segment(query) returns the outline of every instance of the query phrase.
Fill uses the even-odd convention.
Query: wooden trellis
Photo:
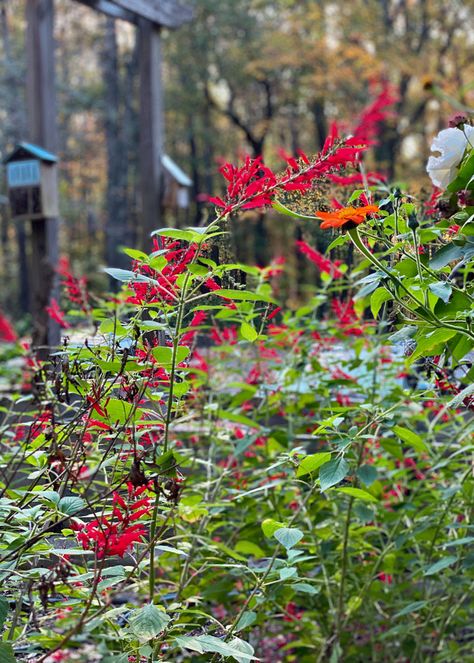
[[[192,12],[189,7],[175,0],[73,0],[114,18],[129,21],[137,26],[139,42],[140,93],[140,124],[141,220],[141,244],[145,245],[151,231],[160,225],[160,208],[162,180],[162,159],[164,138],[163,99],[161,76],[161,28],[175,29],[192,19]],[[54,0],[27,0],[26,10],[27,24],[27,95],[30,141],[53,153],[57,153],[57,121],[56,117],[54,43]],[[45,309],[57,290],[55,271],[58,258],[58,218],[45,218],[32,222],[32,267],[31,271],[32,311],[34,324],[33,337],[33,346],[49,348],[58,344],[60,333],[58,325],[49,319]]]

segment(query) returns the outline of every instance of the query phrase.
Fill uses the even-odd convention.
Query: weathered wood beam
[[[76,0],[79,2],[114,19],[119,19],[134,23],[137,23],[137,16],[131,12],[117,5],[111,0]]]
[[[163,95],[161,73],[162,60],[160,28],[144,18],[139,21],[140,109],[140,171],[141,193],[141,229],[140,245],[145,250],[150,249],[151,240],[150,233],[161,226],[162,187],[163,183],[162,158],[164,143],[164,122]]]
[[[137,15],[142,18],[147,19],[156,25],[172,29],[175,29],[192,20],[193,12],[189,6],[180,3],[175,0],[112,0],[114,4]]]
[[[27,100],[30,140],[54,154],[57,150],[58,142],[56,118],[56,105],[54,47],[54,0],[27,0],[26,9],[27,31],[26,47],[27,55]],[[33,320],[33,347],[37,348],[38,355],[44,359],[48,356],[49,348],[58,345],[60,338],[59,325],[51,319],[45,309],[58,294],[58,283],[56,271],[58,259],[58,218],[46,218],[32,221],[31,241],[32,253],[30,281],[30,297]]]

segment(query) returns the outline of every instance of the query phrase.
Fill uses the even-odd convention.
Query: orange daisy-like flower
[[[368,205],[361,207],[346,207],[330,212],[317,212],[316,215],[323,220],[320,226],[322,229],[343,227],[348,226],[349,228],[354,227],[365,221],[368,215],[378,213],[379,211],[378,207],[374,205]]]

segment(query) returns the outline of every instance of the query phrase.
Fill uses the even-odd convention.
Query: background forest
[[[263,154],[269,165],[278,167],[280,148],[294,154],[299,147],[311,154],[322,147],[331,121],[347,122],[365,107],[385,83],[396,101],[380,129],[379,145],[373,152],[369,166],[394,180],[409,181],[420,189],[429,185],[424,170],[430,139],[445,123],[445,118],[467,103],[472,90],[472,38],[469,34],[470,11],[464,2],[436,0],[333,0],[195,0],[195,21],[164,36],[164,79],[166,87],[166,151],[192,179],[191,205],[181,222],[202,223],[207,210],[206,195],[217,193],[223,182],[217,170],[224,160],[237,161],[244,154]],[[59,111],[61,210],[61,240],[77,270],[98,279],[96,264],[124,265],[118,246],[135,246],[140,213],[137,180],[138,142],[138,56],[134,26],[114,21],[70,0],[56,2],[57,76]],[[0,154],[4,155],[26,135],[25,72],[25,28],[23,0],[0,1],[1,38],[0,49]],[[314,277],[313,268],[297,257],[294,248],[294,226],[270,223],[269,215],[247,213],[234,230],[234,244],[239,260],[263,265],[282,253],[288,261],[288,297],[298,299],[302,273]],[[19,316],[28,305],[26,224],[11,224],[6,198],[1,198],[1,279],[12,285],[0,295],[0,306]],[[311,228],[307,237],[324,250],[326,242]]]

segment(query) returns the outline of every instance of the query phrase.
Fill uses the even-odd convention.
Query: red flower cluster
[[[388,83],[384,82],[381,90],[373,102],[368,105],[362,112],[355,127],[353,128],[352,133],[355,137],[369,144],[375,144],[378,142],[376,139],[380,132],[380,125],[392,115],[393,111],[388,110],[397,100]]]
[[[46,310],[51,319],[58,323],[61,327],[65,329],[70,327],[69,323],[65,319],[64,314],[61,310],[59,304],[55,298],[51,298],[50,305],[46,307],[45,311]]]
[[[76,278],[72,273],[69,259],[61,256],[57,270],[58,274],[62,277],[62,284],[66,291],[69,301],[79,306],[84,313],[88,312],[90,307],[89,306],[87,288],[87,282],[85,277]]]
[[[184,272],[188,264],[193,260],[198,249],[197,245],[191,245],[181,248],[180,242],[166,238],[154,239],[154,249],[167,261],[159,272],[149,265],[136,261],[133,266],[133,271],[138,275],[142,275],[148,279],[133,281],[128,285],[135,294],[127,299],[128,303],[141,306],[150,303],[170,303],[178,300],[179,289],[176,283],[178,276]]]
[[[329,260],[322,254],[310,246],[304,241],[297,241],[296,245],[300,252],[308,258],[318,268],[320,272],[329,274],[332,278],[341,278],[343,275],[342,271],[338,269],[337,265]]]
[[[0,313],[0,342],[13,343],[17,341],[18,337],[16,333],[11,324],[5,316]]]
[[[339,326],[345,335],[350,336],[358,336],[363,335],[363,329],[360,324],[360,320],[354,309],[354,301],[351,299],[344,301],[335,297],[331,303],[332,310],[336,316]]]
[[[98,559],[115,555],[123,556],[133,544],[141,541],[146,533],[145,525],[135,522],[143,516],[149,513],[152,507],[148,496],[141,497],[149,487],[144,485],[136,488],[129,482],[128,487],[128,502],[116,492],[113,493],[113,507],[111,516],[101,516],[86,524],[75,525],[78,540],[85,550],[93,549]]]
[[[337,136],[337,130],[335,126],[326,140],[321,153],[311,161],[304,152],[300,151],[298,160],[288,155],[284,155],[287,167],[283,174],[277,175],[267,166],[263,162],[261,156],[253,159],[247,155],[243,166],[239,168],[229,163],[225,163],[219,170],[228,182],[225,200],[219,197],[209,198],[209,202],[213,203],[222,210],[221,214],[226,215],[238,209],[251,209],[264,207],[272,204],[278,191],[298,191],[303,192],[310,189],[315,179],[324,176],[338,168],[344,167],[357,162],[360,152],[367,148],[367,144],[358,138],[352,137],[342,140]]]

